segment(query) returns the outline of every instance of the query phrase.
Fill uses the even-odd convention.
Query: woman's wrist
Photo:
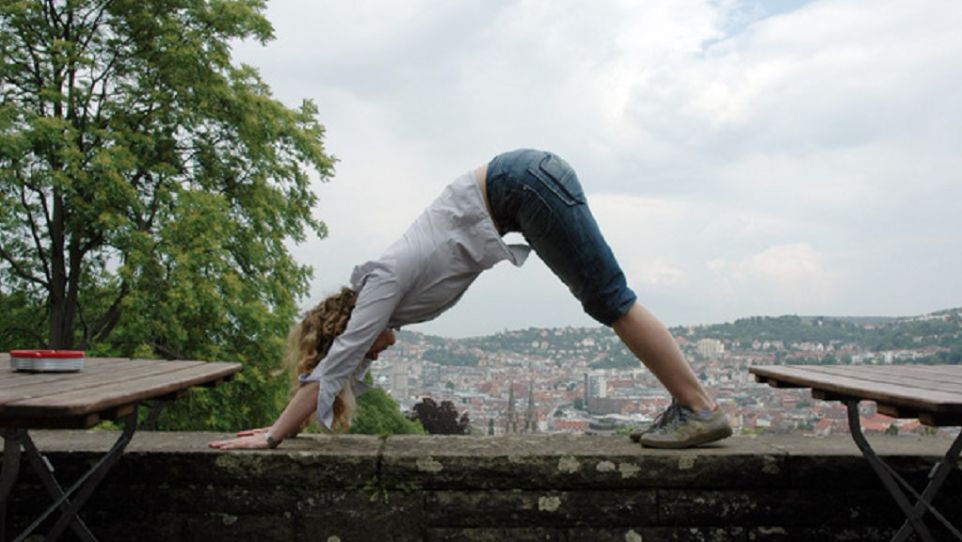
[[[276,449],[283,440],[282,438],[276,438],[273,434],[271,429],[270,429],[264,433],[267,442],[270,449]]]

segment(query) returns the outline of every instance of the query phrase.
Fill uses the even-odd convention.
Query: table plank
[[[928,413],[939,416],[950,414],[954,416],[962,414],[962,385],[957,391],[935,390],[928,388],[925,382],[914,382],[910,385],[903,382],[895,383],[866,380],[873,377],[873,366],[863,366],[858,376],[853,373],[843,375],[831,370],[826,371],[827,366],[796,366],[758,366],[750,368],[750,372],[765,380],[799,385],[839,396],[870,400],[886,404],[893,408],[900,407],[913,412]],[[962,366],[944,366],[947,373],[955,375],[962,374]],[[912,374],[912,366],[901,366],[904,375]]]
[[[123,386],[126,381],[183,370],[184,366],[163,361],[131,360],[122,360],[127,363],[117,363],[113,362],[100,364],[97,368],[102,370],[94,372],[67,373],[67,377],[54,380],[25,379],[21,386],[0,388],[0,405],[26,399],[53,396],[79,389],[89,389],[107,386]],[[185,362],[196,366],[205,365],[205,361]],[[11,381],[18,381],[18,378],[10,378]]]
[[[962,371],[946,370],[947,365],[918,365],[916,366],[912,366],[913,370],[919,374],[931,375],[932,378],[941,379],[941,381],[958,383],[962,384]]]
[[[25,379],[40,384],[65,380],[74,380],[79,375],[103,375],[119,369],[123,365],[137,363],[143,360],[132,360],[128,358],[98,358],[85,360],[85,368],[78,372],[42,373],[37,373],[13,371],[9,361],[0,360],[0,392],[5,389],[14,388],[22,386]]]
[[[910,366],[905,368],[880,366],[863,367],[859,366],[817,366],[810,369],[815,372],[857,378],[867,381],[912,387],[923,387],[930,390],[945,391],[951,393],[962,393],[962,383],[956,383],[944,378],[940,379],[929,373],[924,373],[912,370],[916,366]]]
[[[25,399],[7,403],[0,408],[0,415],[51,416],[71,416],[100,411],[129,403],[142,401],[229,376],[236,372],[229,364],[204,363],[200,365],[185,366],[177,370],[162,374],[155,374],[125,381],[122,386],[101,385],[84,388],[52,396]]]
[[[929,367],[913,366],[836,366],[814,365],[790,365],[786,366],[761,366],[751,369],[752,373],[774,377],[807,375],[807,379],[822,382],[829,382],[836,377],[853,377],[866,381],[910,387],[931,388],[933,385],[951,394],[962,393],[962,383],[953,382],[954,375],[962,376],[962,366],[949,365],[944,366],[936,378]]]

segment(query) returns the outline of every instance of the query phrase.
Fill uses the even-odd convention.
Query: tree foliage
[[[357,399],[358,408],[350,433],[382,435],[405,434],[425,434],[425,430],[418,422],[407,419],[401,412],[395,400],[381,388],[374,387]]]
[[[439,404],[430,397],[426,397],[413,407],[413,418],[419,422],[429,434],[468,434],[470,430],[470,421],[467,412],[459,414],[451,401],[443,401]]]
[[[255,69],[231,62],[230,41],[245,39],[268,41],[273,33],[261,0],[31,0],[0,3],[0,304],[4,309],[0,338],[9,347],[82,348],[92,354],[242,361],[246,370],[230,385],[196,395],[174,408],[173,424],[220,429],[265,422],[285,395],[284,379],[271,374],[281,355],[282,340],[296,312],[296,299],[306,292],[310,269],[293,261],[284,243],[303,239],[308,231],[324,237],[326,227],[310,213],[316,199],[310,188],[311,171],[324,180],[332,174],[333,160],[323,151],[323,127],[310,100],[293,109],[275,100]],[[17,311],[42,316],[15,320]]]

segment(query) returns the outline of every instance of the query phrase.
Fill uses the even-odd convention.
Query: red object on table
[[[74,350],[60,350],[41,349],[37,350],[10,350],[11,367],[15,370],[20,371],[43,372],[73,372],[80,371],[84,365],[85,352]]]

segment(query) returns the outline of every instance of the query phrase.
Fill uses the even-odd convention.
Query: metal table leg
[[[133,412],[124,418],[124,430],[120,437],[108,453],[96,464],[94,468],[78,480],[61,499],[66,501],[67,495],[76,492],[76,497],[67,510],[62,513],[61,517],[48,535],[48,540],[56,540],[73,518],[77,518],[77,513],[109,470],[120,458],[124,450],[131,440],[137,424],[137,408]]]
[[[42,455],[25,431],[22,445],[27,457],[48,493],[56,500],[64,498],[59,507],[62,513],[66,514],[71,501],[65,497],[65,493],[54,476],[54,469],[45,456]],[[75,516],[75,520],[71,524],[78,537],[85,542],[95,542],[96,539],[79,516]]]
[[[928,484],[919,497],[916,505],[913,509],[911,518],[907,519],[892,541],[901,542],[907,540],[911,533],[910,519],[915,518],[921,519],[927,511],[934,511],[931,504],[938,491],[949,474],[954,470],[962,448],[962,433],[960,433],[941,460],[934,467],[930,473]],[[962,534],[944,519],[940,519],[958,539],[962,540]]]
[[[0,474],[0,542],[6,541],[6,510],[8,499],[15,481],[18,476],[21,452],[20,433],[26,434],[24,430],[16,429],[3,429],[2,433],[4,441],[4,457],[2,471]]]
[[[25,430],[15,430],[20,436],[16,444],[17,455],[22,444],[33,467],[47,490],[56,501],[22,533],[13,542],[21,542],[55,511],[60,508],[61,516],[46,537],[47,541],[56,541],[67,527],[71,526],[80,539],[86,542],[96,542],[95,538],[78,515],[80,509],[110,469],[121,456],[136,430],[137,414],[136,410],[124,418],[124,431],[109,451],[88,471],[82,476],[65,492],[51,473],[52,469],[34,445]],[[2,492],[7,482],[7,447],[10,442],[5,431],[4,436],[6,440],[3,479],[0,485],[0,496],[5,507],[7,497]],[[14,472],[8,485],[12,486],[16,472]]]
[[[962,435],[957,438],[941,461],[930,474],[930,480],[921,495],[889,466],[881,460],[871,447],[861,431],[857,400],[846,400],[850,431],[854,441],[907,518],[892,541],[905,541],[913,529],[925,542],[934,541],[930,532],[922,520],[926,511],[931,512],[958,540],[962,541],[962,534],[940,513],[930,504],[947,476],[955,467],[955,462],[962,447]],[[912,506],[900,485],[912,496],[916,499],[916,504]]]

